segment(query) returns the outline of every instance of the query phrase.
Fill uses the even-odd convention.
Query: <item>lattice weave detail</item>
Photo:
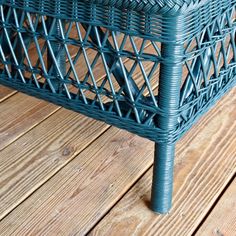
[[[82,113],[89,116],[130,131],[157,142],[174,142],[181,137],[198,118],[216,101],[235,84],[236,67],[235,20],[236,16],[235,6],[230,7],[208,24],[199,32],[192,37],[184,37],[178,44],[183,47],[183,52],[177,64],[182,67],[184,72],[180,89],[179,109],[168,113],[159,106],[159,76],[162,66],[169,63],[176,63],[168,60],[163,53],[162,45],[166,41],[154,35],[138,35],[126,32],[118,33],[110,28],[102,27],[77,21],[61,19],[22,10],[4,5],[0,5],[0,83],[7,85]],[[178,120],[178,125],[171,130],[165,130],[159,127],[158,118],[171,116]]]

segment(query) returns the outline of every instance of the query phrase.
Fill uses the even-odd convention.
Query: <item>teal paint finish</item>
[[[178,112],[180,97],[180,92],[183,67],[184,45],[181,43],[174,42],[172,43],[163,43],[161,46],[161,53],[165,63],[161,64],[160,68],[158,106],[166,113],[163,117],[161,114],[157,117],[157,125],[163,130],[169,131],[175,129],[178,125]],[[166,213],[170,210],[172,203],[173,179],[174,158],[175,152],[175,143],[170,144],[166,143],[156,143],[155,146],[153,179],[152,189],[151,206],[153,211],[161,213]],[[169,34],[180,35],[185,23],[183,17],[179,16],[178,17],[174,17],[167,27],[169,28]]]
[[[236,84],[236,71],[235,14],[236,0],[215,0],[201,1],[197,0],[169,1],[132,1],[128,0],[120,1],[74,1],[58,0],[54,1],[16,0],[1,0],[0,5],[0,83],[28,94],[48,101],[139,135],[155,142],[154,166],[151,205],[152,210],[163,214],[169,212],[172,204],[173,176],[175,149],[175,144],[190,128],[206,112],[227,92]],[[100,81],[95,72],[99,69],[103,71],[105,75]],[[30,51],[32,47],[36,48],[33,59]],[[94,56],[89,55],[88,51],[94,51]],[[82,60],[84,62],[83,67],[78,66]],[[138,69],[139,81],[135,76]],[[130,66],[125,62],[128,58]],[[147,47],[153,47],[148,52]]]

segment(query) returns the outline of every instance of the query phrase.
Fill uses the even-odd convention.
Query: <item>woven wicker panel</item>
[[[183,124],[188,123],[200,114],[206,111],[206,107],[208,107],[231,87],[235,85],[236,63],[236,46],[235,41],[236,37],[235,33],[236,27],[236,12],[235,7],[231,7],[221,15],[216,18],[213,22],[205,27],[203,31],[185,43],[185,52],[184,69],[188,72],[186,77],[184,77],[183,84],[181,91],[180,107],[181,119]]]
[[[162,56],[160,38],[146,35],[138,37],[132,34],[116,32],[106,28],[71,20],[64,20],[17,9],[3,5],[1,9],[0,32],[0,82],[28,93],[64,106],[95,118],[128,130],[158,142],[175,142],[195,121],[201,115],[235,83],[235,6],[232,6],[204,27],[202,31],[190,38],[185,38],[183,42],[183,57],[179,58],[179,62],[187,73],[183,76],[180,94],[180,102],[179,109],[168,115],[159,106],[158,90],[160,66],[168,60]],[[158,127],[158,116],[166,117],[170,115],[178,120],[178,126],[171,130],[163,130]],[[31,48],[37,48],[33,53]]]

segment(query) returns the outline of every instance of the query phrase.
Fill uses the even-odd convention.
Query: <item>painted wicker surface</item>
[[[171,202],[174,148],[175,143],[194,123],[207,110],[236,83],[236,51],[235,38],[236,0],[221,0],[143,1],[112,1],[108,0],[98,1],[58,0],[52,1],[14,0],[1,0],[0,5],[0,83],[37,97],[50,101],[94,118],[127,130],[156,142],[155,162],[152,198],[153,209],[162,213],[169,210]],[[31,47],[36,47],[34,60],[29,52]],[[101,79],[97,71],[102,71],[105,76]]]

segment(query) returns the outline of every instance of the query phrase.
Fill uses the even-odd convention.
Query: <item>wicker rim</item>
[[[58,13],[62,15],[67,12],[67,13],[73,13],[69,11],[75,11],[75,7],[80,3],[84,2],[86,4],[95,4],[114,7],[125,10],[130,10],[138,12],[142,12],[148,14],[173,15],[183,14],[187,15],[198,9],[199,9],[205,5],[207,5],[211,8],[222,10],[225,9],[234,3],[235,3],[235,0],[151,0],[153,1],[147,0],[108,0],[74,0],[70,1],[64,0],[53,0],[49,1],[39,0],[0,0],[0,4],[6,4],[13,7],[18,7],[22,9],[29,10],[32,8],[39,13],[45,14],[52,13],[50,14]],[[70,18],[69,14],[66,16]],[[73,17],[73,14],[70,15]]]
[[[159,9],[159,14],[153,13],[157,10],[154,6],[150,12],[147,12],[147,8],[136,8],[134,4],[120,6],[125,0],[117,1],[114,3],[109,0],[87,0],[80,1],[76,0],[71,1],[63,0],[46,1],[42,0],[0,0],[0,4],[5,5],[41,15],[45,15],[61,19],[76,21],[93,25],[97,25],[108,28],[114,31],[118,31],[132,35],[137,35],[140,37],[144,37],[162,42],[180,41],[184,42],[199,32],[201,32],[205,26],[227,9],[231,8],[236,2],[236,0],[221,0],[183,1],[178,2],[184,2],[181,9],[175,10],[175,13],[178,13],[183,25],[183,30],[176,35],[172,34],[171,36],[165,33],[167,32],[171,26],[174,30],[175,26],[171,24],[173,15],[164,14],[168,12],[165,7],[166,5]],[[145,0],[141,0],[141,4]],[[139,12],[135,10],[141,10]],[[127,3],[131,2],[128,0]]]
[[[151,13],[164,13],[175,14],[175,13],[180,11],[197,7],[197,5],[206,3],[206,0],[151,0],[153,1],[147,0],[94,0],[83,0],[81,1],[97,4],[102,4],[108,6],[113,6],[121,8],[126,9]],[[59,0],[43,1],[37,0],[39,1],[32,1],[36,4],[40,2],[40,4],[51,5],[58,5],[62,6],[64,5],[66,7],[71,4],[71,3],[76,5],[76,2],[82,2],[78,0],[66,1],[68,0]],[[18,0],[0,0],[0,4],[8,3],[12,5],[17,4],[17,2],[21,2],[27,6],[27,2],[31,2],[30,1],[24,0],[16,1]]]

